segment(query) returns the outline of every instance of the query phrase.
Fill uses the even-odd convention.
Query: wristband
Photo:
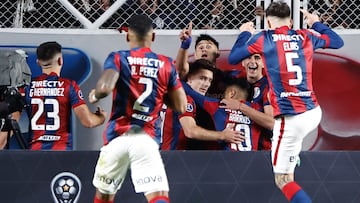
[[[192,40],[191,36],[190,38],[189,36],[188,38],[182,41],[181,44],[181,48],[184,49],[188,49],[190,47]]]

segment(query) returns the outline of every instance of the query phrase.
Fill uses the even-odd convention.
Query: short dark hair
[[[205,69],[210,71],[214,73],[217,69],[215,65],[215,64],[210,61],[206,59],[199,59],[189,64],[189,71],[187,75],[187,78],[196,74],[202,69]]]
[[[226,87],[233,86],[235,86],[243,90],[247,93],[246,96],[246,101],[252,101],[254,93],[254,87],[249,83],[245,77],[241,77],[241,78],[230,78],[225,81]]]
[[[268,7],[266,10],[266,16],[272,16],[282,18],[287,18],[291,16],[291,11],[289,6],[286,2],[280,1],[276,1],[278,2],[272,2]]]
[[[36,51],[38,60],[47,61],[51,59],[57,54],[61,53],[62,47],[60,44],[54,41],[47,41],[49,42],[45,42],[39,45]]]
[[[132,15],[128,21],[128,29],[133,30],[137,35],[140,40],[143,40],[146,35],[153,27],[152,21],[148,16],[143,14],[139,14],[139,15]]]
[[[196,46],[200,43],[199,42],[204,40],[213,42],[218,49],[219,49],[219,42],[209,35],[207,34],[200,34],[199,38],[198,36],[195,43],[195,47],[198,47]]]

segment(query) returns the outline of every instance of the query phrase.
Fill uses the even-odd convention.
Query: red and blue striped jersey
[[[25,91],[27,104],[29,104],[27,109],[31,117],[30,121],[32,137],[31,146],[31,150],[69,150],[73,149],[73,137],[71,133],[71,109],[83,104],[85,104],[81,90],[75,81],[59,77],[56,73],[50,73],[49,75],[43,74],[33,79]]]
[[[196,114],[196,105],[194,101],[191,97],[187,95],[187,105],[186,112],[182,114],[180,114],[176,112],[169,108],[162,108],[165,112],[163,122],[162,139],[161,150],[184,150],[188,149],[188,142],[189,138],[186,137],[184,133],[183,129],[179,120],[183,117],[188,116],[195,118]]]
[[[265,71],[269,82],[270,90],[270,100],[274,110],[274,116],[285,115],[292,115],[299,114],[311,109],[315,108],[318,104],[313,88],[312,77],[312,67],[314,50],[321,48],[339,48],[344,45],[342,39],[328,27],[319,22],[315,22],[312,28],[319,33],[305,29],[297,30],[290,29],[286,26],[281,27],[274,30],[261,31],[248,41],[246,40],[251,37],[251,33],[247,32],[242,32],[239,36],[229,56],[229,64],[235,64],[239,63],[244,59],[256,53],[262,54],[262,58],[265,65]]]
[[[104,133],[104,140],[106,144],[114,138],[128,131],[133,126],[140,126],[148,134],[154,138],[160,136],[160,129],[161,121],[159,115],[163,102],[163,95],[170,89],[176,89],[182,87],[174,66],[173,60],[169,57],[152,52],[150,48],[144,47],[114,52],[110,53],[104,64],[104,69],[112,69],[119,72],[119,78],[113,91],[112,106],[111,114]]]
[[[258,150],[260,139],[261,128],[248,117],[238,110],[234,110],[222,108],[219,108],[220,103],[219,99],[207,97],[200,94],[191,89],[191,87],[184,85],[184,88],[187,94],[191,96],[199,107],[205,109],[211,116],[214,124],[217,131],[221,131],[226,128],[230,128],[236,131],[242,131],[245,136],[245,141],[239,144],[231,143],[226,143],[224,148],[225,150],[240,151],[245,151]],[[250,103],[246,102],[246,104],[252,107]]]
[[[264,112],[264,107],[271,104],[268,96],[269,90],[269,86],[268,81],[266,77],[262,77],[262,78],[251,85],[254,87],[254,93],[251,105],[253,108],[261,112]],[[271,149],[271,145],[272,131],[261,127],[261,137],[259,143],[258,149],[261,150],[269,150]]]

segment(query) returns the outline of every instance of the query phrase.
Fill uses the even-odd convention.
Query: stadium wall
[[[57,41],[62,44],[64,48],[74,48],[80,50],[86,55],[90,61],[90,71],[85,80],[80,84],[86,98],[88,93],[94,86],[102,70],[103,63],[109,52],[121,49],[127,49],[128,46],[126,42],[124,33],[120,34],[115,30],[96,30],[74,29],[0,29],[0,46],[34,47],[45,41]],[[80,150],[98,150],[102,145],[102,134],[104,126],[98,127],[94,129],[83,128],[78,120],[73,119],[75,140],[75,149]],[[358,40],[360,36],[360,31],[356,30],[338,30],[345,41],[345,46],[339,50],[327,50],[322,52],[344,57],[350,60],[360,63],[360,41]],[[178,37],[179,30],[169,30],[167,31],[156,31],[157,35],[156,40],[152,47],[154,51],[168,55],[175,58],[180,43]],[[201,33],[207,33],[213,35],[220,43],[220,49],[225,50],[230,50],[238,34],[238,30],[193,30],[194,38]],[[110,96],[98,103],[108,112],[110,112]],[[305,149],[310,149],[317,138],[317,134],[305,142]],[[358,115],[352,121],[355,125],[360,126],[360,119]],[[356,129],[351,135],[360,136],[360,129]],[[338,78],[338,80],[346,81],[348,78]],[[324,74],[337,74],[335,73],[328,73],[325,68]],[[91,105],[91,109],[95,109],[96,105]],[[194,50],[193,45],[189,50]],[[22,128],[26,131],[26,127]],[[26,126],[26,124],[21,125]]]
[[[161,152],[167,172],[170,185],[170,197],[172,203],[228,203],[232,202],[251,203],[286,203],[286,200],[274,184],[270,161],[270,154],[266,152],[215,152],[195,151],[179,152],[174,151],[170,152]],[[42,151],[1,151],[0,156],[1,165],[0,170],[0,180],[1,202],[12,203],[30,203],[61,202],[84,203],[92,202],[96,190],[92,185],[92,177],[98,154],[98,151],[70,151],[66,152]],[[296,169],[296,178],[304,190],[308,192],[314,203],[353,203],[360,202],[360,152],[302,152],[301,157],[301,166]],[[122,188],[116,196],[115,202],[130,203],[146,203],[145,199],[142,194],[135,194],[128,174]],[[74,192],[66,197],[67,185]]]

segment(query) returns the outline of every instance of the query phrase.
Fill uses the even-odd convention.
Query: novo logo
[[[136,181],[137,184],[140,185],[151,183],[158,182],[162,182],[163,180],[162,181],[162,176],[154,175],[156,176],[149,176],[138,179]]]
[[[109,185],[113,184],[116,188],[117,187],[121,184],[122,180],[123,179],[117,180],[110,178],[109,178],[105,176],[96,176],[96,177],[99,181],[104,183],[108,185]]]
[[[54,203],[77,203],[81,192],[81,183],[79,178],[75,175],[69,172],[61,172],[52,179],[50,188],[51,188],[52,195],[54,200]]]

